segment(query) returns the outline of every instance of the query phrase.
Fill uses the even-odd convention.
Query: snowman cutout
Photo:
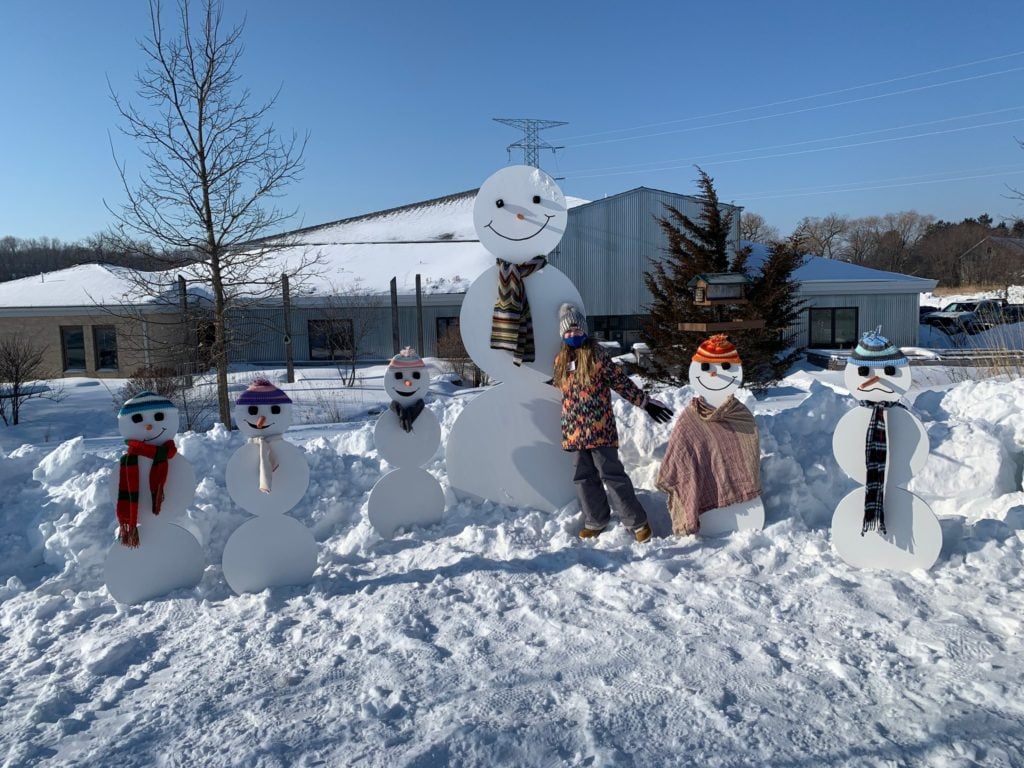
[[[440,446],[441,434],[440,423],[432,411],[425,409],[424,399],[429,385],[429,376],[425,363],[411,347],[407,347],[392,359],[385,372],[384,387],[391,401],[390,406],[378,419],[374,432],[375,445],[381,457],[395,468],[381,477],[371,490],[368,501],[368,519],[383,539],[392,539],[399,529],[414,526],[427,526],[442,522],[445,506],[444,492],[435,477],[421,467],[434,456]]]
[[[470,400],[453,425],[446,444],[446,465],[453,490],[459,499],[483,500],[553,512],[576,499],[570,454],[561,450],[560,392],[549,384],[561,340],[558,325],[560,305],[567,302],[585,311],[578,291],[565,274],[546,263],[546,257],[562,239],[568,218],[565,196],[552,178],[539,169],[528,166],[510,166],[497,171],[482,184],[474,203],[474,226],[481,243],[497,261],[471,284],[461,307],[460,332],[469,357],[497,383]]]
[[[312,533],[298,521],[286,515],[302,498],[308,489],[310,470],[302,451],[282,437],[293,421],[293,404],[288,395],[267,380],[261,378],[255,380],[238,398],[234,412],[236,425],[247,441],[232,456],[226,468],[227,491],[234,502],[256,517],[242,524],[231,534],[224,548],[222,563],[225,578],[232,590],[239,594],[258,592],[269,587],[299,585],[309,582],[316,567],[317,547]]]
[[[937,559],[942,545],[942,531],[938,520],[926,502],[905,488],[912,477],[923,469],[929,452],[928,436],[920,420],[898,402],[911,385],[912,377],[908,359],[878,330],[865,333],[848,360],[844,372],[844,382],[859,404],[839,420],[833,438],[833,450],[839,466],[852,478],[862,484],[839,501],[832,520],[832,543],[837,553],[851,565],[861,568],[900,570],[929,569]]]
[[[760,493],[760,450],[756,423],[749,409],[735,397],[743,381],[742,362],[735,347],[724,334],[717,334],[703,341],[692,358],[688,376],[695,395],[689,406],[678,418],[659,472],[658,487],[669,495],[669,506],[675,534],[699,533],[703,536],[723,536],[740,530],[762,530],[765,520],[765,512]],[[708,477],[717,456],[727,456],[735,465],[725,470],[726,476]],[[716,499],[722,506],[710,506],[710,499]]]
[[[174,441],[179,425],[179,410],[165,397],[146,391],[126,401],[118,413],[118,427],[127,444],[127,451],[119,463],[119,472],[114,476],[118,540],[110,548],[104,565],[104,580],[111,595],[120,603],[137,604],[180,588],[196,586],[206,565],[202,547],[194,534],[185,528],[188,524],[184,515],[194,496],[196,487],[195,473],[190,463],[178,453]]]

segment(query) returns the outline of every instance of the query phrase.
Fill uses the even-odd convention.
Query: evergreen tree
[[[695,305],[688,283],[696,274],[733,272],[746,274],[751,251],[748,247],[731,254],[733,214],[721,208],[712,178],[699,167],[700,212],[696,222],[672,206],[666,205],[667,215],[657,220],[669,243],[663,258],[652,262],[651,270],[645,273],[645,282],[652,297],[644,333],[653,350],[652,379],[679,386],[686,383],[690,360],[697,346],[709,333],[679,331],[680,322],[710,323],[734,319],[763,319],[766,328],[728,333],[744,361],[744,379],[750,386],[764,386],[778,380],[799,356],[799,351],[791,349],[790,325],[799,317],[800,306],[795,297],[796,286],[791,273],[800,265],[799,246],[794,240],[772,246],[758,274],[748,275],[754,282],[748,293],[749,304],[735,305],[729,313],[720,306],[704,307]]]

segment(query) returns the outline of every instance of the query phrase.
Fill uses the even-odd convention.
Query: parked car
[[[1004,322],[1009,323],[1020,323],[1024,322],[1024,305],[1020,304],[1007,304],[1003,309]]]
[[[1006,321],[1004,315],[1005,299],[985,299],[977,301],[966,301],[954,302],[944,307],[940,311],[931,313],[923,317],[921,322],[943,330],[947,333],[963,332],[974,334]]]

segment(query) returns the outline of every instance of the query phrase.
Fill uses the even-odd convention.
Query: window
[[[354,352],[353,347],[353,322],[349,319],[327,319],[325,320],[309,320],[307,324],[309,347],[309,359],[315,361],[319,360],[328,361],[350,358]]]
[[[93,335],[95,364],[97,370],[118,370],[118,365],[117,339],[115,326],[93,326]]]
[[[844,349],[851,349],[856,345],[858,324],[858,307],[826,308],[814,307],[809,309],[809,347]]]
[[[460,326],[460,317],[436,317],[436,339],[440,342],[450,330],[458,335]]]
[[[86,367],[85,354],[84,334],[82,326],[61,326],[60,329],[63,363],[64,370],[71,370],[84,371]]]

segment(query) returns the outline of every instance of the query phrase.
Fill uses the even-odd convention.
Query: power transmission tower
[[[524,134],[523,138],[518,142],[508,145],[507,149],[510,156],[512,148],[522,148],[524,155],[524,164],[539,168],[538,149],[549,149],[553,152],[564,147],[556,147],[539,138],[539,131],[544,129],[568,124],[567,122],[547,120],[506,118],[494,118],[495,121],[522,130]]]

